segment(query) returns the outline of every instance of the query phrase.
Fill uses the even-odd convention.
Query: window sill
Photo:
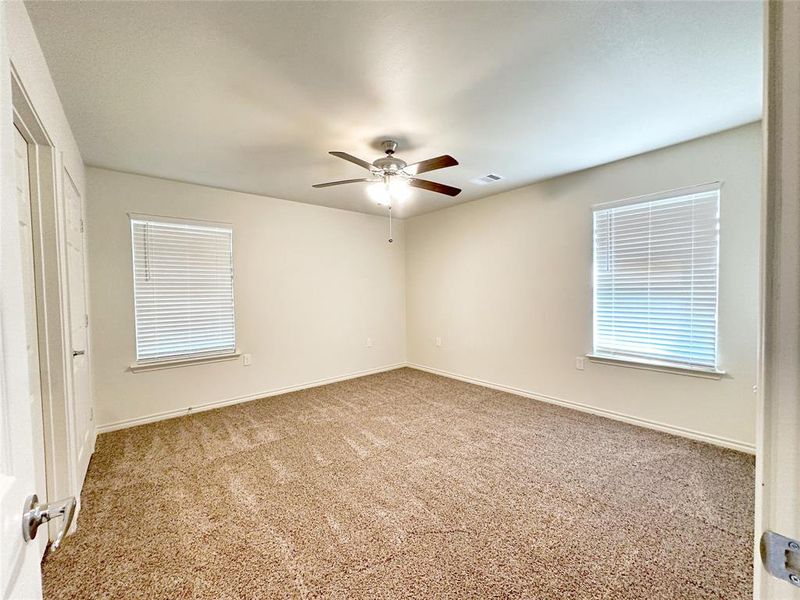
[[[177,359],[161,360],[134,363],[130,365],[129,370],[135,373],[147,371],[173,368],[208,363],[228,361],[237,359],[241,356],[241,352],[237,350],[233,353],[207,355],[201,356],[181,358]]]
[[[594,363],[662,372],[695,377],[718,380],[723,378],[727,373],[712,368],[692,367],[678,364],[646,360],[591,354],[587,354],[587,358]]]

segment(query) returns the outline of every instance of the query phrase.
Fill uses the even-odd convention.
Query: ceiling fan
[[[394,155],[398,145],[396,141],[386,140],[380,144],[386,155],[370,163],[344,152],[332,151],[330,154],[360,166],[370,172],[370,177],[365,178],[341,180],[313,185],[314,189],[354,183],[373,183],[368,189],[369,196],[379,204],[391,207],[392,200],[404,200],[410,193],[410,187],[422,189],[454,197],[460,193],[461,189],[447,185],[417,178],[416,175],[452,166],[458,165],[458,161],[449,155],[444,155],[411,164],[408,164]]]

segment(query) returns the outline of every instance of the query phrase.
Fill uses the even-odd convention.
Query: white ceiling
[[[455,199],[419,190],[396,212],[410,216],[672,144],[757,120],[761,113],[761,48],[762,8],[760,2],[220,2],[28,2],[28,9],[85,161],[93,165],[364,212],[383,212],[368,200],[363,185],[312,190],[312,183],[365,176],[361,168],[326,154],[330,150],[342,150],[371,161],[380,155],[373,142],[389,135],[400,140],[399,156],[410,162],[449,152],[462,164],[424,176],[465,190]],[[480,187],[469,180],[493,171],[506,177],[502,182]]]

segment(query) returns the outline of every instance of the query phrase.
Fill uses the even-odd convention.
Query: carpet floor
[[[77,533],[44,562],[45,599],[198,599],[345,598],[728,599],[751,598],[754,464],[751,456],[409,369],[403,369],[101,435],[85,484]]]

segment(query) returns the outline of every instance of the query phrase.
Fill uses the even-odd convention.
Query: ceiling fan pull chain
[[[388,208],[389,214],[389,237],[388,242],[391,243],[393,242],[392,229],[392,217],[391,206],[390,204]]]

